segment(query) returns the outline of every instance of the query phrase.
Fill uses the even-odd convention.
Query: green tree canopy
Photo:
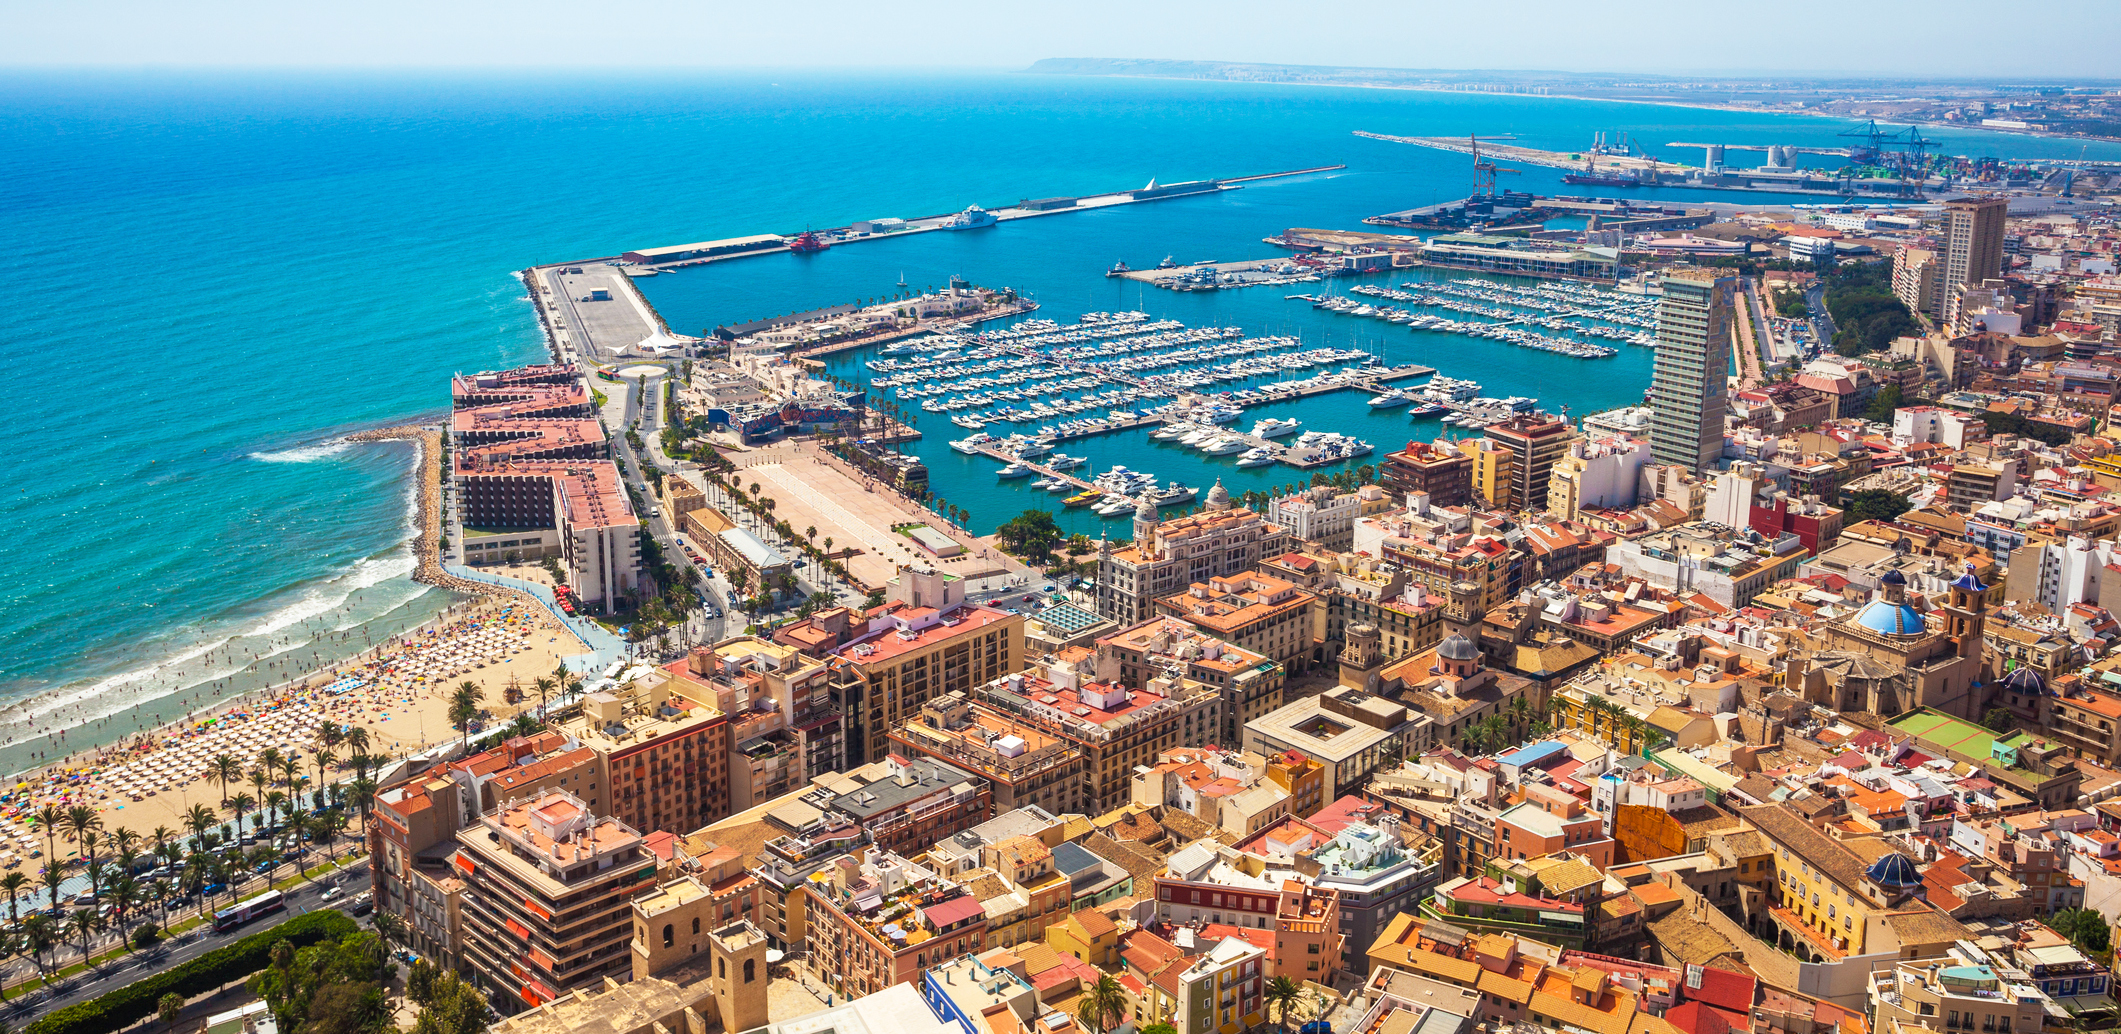
[[[1845,513],[1852,521],[1873,520],[1894,520],[1912,508],[1909,500],[1903,495],[1882,489],[1870,489],[1857,492],[1850,497]]]

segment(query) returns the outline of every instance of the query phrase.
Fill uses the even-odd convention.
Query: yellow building
[[[1101,968],[1110,969],[1119,965],[1119,929],[1111,917],[1094,909],[1086,909],[1075,913],[1046,929],[1046,943],[1057,952]]]
[[[1833,839],[1785,806],[1771,805],[1739,809],[1742,818],[1765,836],[1773,853],[1774,892],[1769,912],[1784,950],[1810,960],[1825,961],[1880,951],[1915,952],[1922,957],[1942,951],[1955,940],[1972,936],[1965,927],[1915,896],[1923,885],[1914,862],[1876,837]]]
[[[1458,443],[1459,448],[1472,462],[1471,473],[1472,487],[1476,496],[1489,507],[1504,507],[1508,505],[1515,472],[1515,453],[1489,438],[1466,438]]]

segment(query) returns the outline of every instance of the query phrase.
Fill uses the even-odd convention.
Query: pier
[[[1083,196],[1024,199],[991,207],[973,206],[964,211],[904,218],[892,217],[870,219],[845,226],[776,234],[762,234],[694,244],[634,250],[624,254],[629,276],[649,276],[665,270],[795,250],[790,246],[800,238],[805,252],[812,253],[861,241],[896,238],[917,233],[941,231],[971,231],[1017,220],[1130,204],[1212,194],[1241,188],[1249,183],[1345,169],[1343,164],[1161,185],[1152,179],[1147,186]]]

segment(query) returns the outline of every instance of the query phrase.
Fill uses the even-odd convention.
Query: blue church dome
[[[1906,887],[1921,884],[1921,878],[1913,862],[1903,855],[1896,853],[1887,853],[1879,858],[1866,869],[1866,876],[1874,883],[1888,887]]]
[[[1975,574],[1975,568],[1973,562],[1967,562],[1965,572],[1953,583],[1954,587],[1971,591],[1977,593],[1985,593],[1989,587],[1979,581]]]
[[[2029,667],[2020,666],[2007,673],[2000,684],[2006,691],[2023,695],[2038,696],[2044,692],[2044,682],[2037,671]]]
[[[1858,611],[1855,620],[1857,624],[1872,631],[1889,635],[1919,635],[1927,631],[1925,622],[1920,612],[1910,605],[1903,603],[1895,604],[1879,598],[1867,604]]]

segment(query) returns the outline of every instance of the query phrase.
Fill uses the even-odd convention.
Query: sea
[[[0,771],[19,771],[177,719],[355,653],[434,616],[449,599],[409,581],[411,451],[402,444],[348,445],[347,432],[434,417],[447,407],[447,375],[537,361],[546,353],[516,271],[529,265],[653,246],[1175,182],[1344,163],[1345,170],[1263,182],[1220,194],[700,267],[644,281],[645,294],[680,332],[941,284],[954,275],[1034,296],[1045,319],[1122,309],[1372,351],[1581,414],[1638,400],[1648,380],[1648,350],[1584,361],[1321,313],[1274,286],[1182,296],[1100,276],[1110,264],[1269,257],[1261,238],[1291,227],[1358,227],[1361,217],[1464,196],[1472,184],[1466,156],[1353,136],[1355,130],[1407,135],[1478,134],[1563,150],[1625,135],[1672,159],[1699,162],[1673,140],[1835,146],[1847,123],[1800,116],[1501,95],[969,72],[894,74],[786,70],[725,75],[319,74],[68,72],[0,73],[0,250],[16,257],[4,340],[23,383],[0,536]],[[922,444],[938,489],[983,531],[1046,499],[943,447],[960,430],[931,415]],[[1218,475],[1236,490],[1298,480],[1287,467],[1245,471],[1116,435],[1085,444],[1097,470],[1116,462],[1203,485]],[[1246,416],[1291,416],[1391,448],[1438,431],[1343,393]],[[1949,150],[2006,157],[2121,157],[2121,146],[1935,129]],[[1553,193],[1559,172],[1526,167],[1504,187]],[[1746,201],[1748,196],[1658,189],[1646,195],[1673,201]],[[861,377],[860,355],[835,368]]]

